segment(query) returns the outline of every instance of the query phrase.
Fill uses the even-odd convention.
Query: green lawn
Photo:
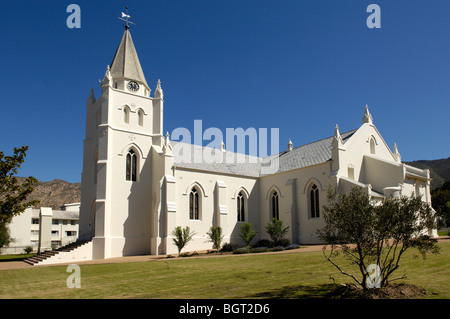
[[[324,258],[321,252],[304,252],[304,253],[233,255],[223,257],[166,259],[155,261],[115,264],[81,265],[81,289],[67,289],[66,281],[70,273],[66,273],[66,266],[39,267],[23,269],[0,271],[0,298],[176,298],[301,298],[314,298],[323,297],[333,286],[332,276],[336,283],[352,282],[350,278],[339,274],[335,268]],[[408,277],[400,281],[424,287],[430,293],[426,298],[450,298],[450,243],[440,243],[441,253],[437,255],[429,255],[424,261],[415,251],[411,251],[405,256],[397,275],[401,276],[405,271]]]

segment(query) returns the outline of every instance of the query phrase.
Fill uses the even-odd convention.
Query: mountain
[[[79,203],[81,200],[81,183],[71,183],[60,179],[56,179],[48,182],[42,182],[40,181],[36,184],[32,193],[27,199],[32,200],[38,199],[41,203],[36,207],[51,207],[54,209],[60,209],[64,204],[73,203]],[[20,183],[26,179],[22,177],[18,177]]]
[[[425,169],[429,169],[432,180],[431,183],[431,189],[438,188],[442,186],[444,182],[450,180],[450,157],[446,159],[430,160],[420,160],[409,162],[404,162],[407,164],[418,168]]]

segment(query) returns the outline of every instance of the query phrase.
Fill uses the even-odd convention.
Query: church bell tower
[[[101,83],[101,95],[96,99],[92,89],[87,101],[86,114],[86,136],[84,142],[82,182],[82,194],[80,214],[80,239],[93,240],[93,259],[99,259],[122,256],[150,253],[151,224],[152,162],[152,153],[160,153],[164,143],[162,120],[163,120],[163,94],[160,80],[157,81],[154,97],[150,96],[151,90],[148,85],[135,48],[127,21],[127,23],[111,64],[107,66],[104,78]]]

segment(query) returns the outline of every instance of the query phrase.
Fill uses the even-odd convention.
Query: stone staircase
[[[89,242],[90,241],[81,240],[79,240],[59,248],[55,250],[42,252],[34,256],[27,258],[23,260],[24,262],[34,266],[40,263],[49,258],[57,255],[61,253],[62,252],[69,252],[74,250],[80,247]]]

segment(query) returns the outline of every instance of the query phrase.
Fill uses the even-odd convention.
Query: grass
[[[166,259],[155,261],[113,264],[81,265],[81,289],[67,289],[66,281],[70,273],[66,273],[66,266],[40,267],[0,271],[0,298],[153,298],[220,299],[241,298],[323,298],[336,284],[352,282],[350,278],[342,275],[324,258],[321,252],[301,252],[297,253],[231,255],[223,257]],[[406,271],[408,278],[400,281],[425,288],[430,293],[425,298],[450,298],[450,243],[440,243],[441,253],[437,255],[430,255],[424,260],[414,251],[407,252],[396,275],[400,276]]]

